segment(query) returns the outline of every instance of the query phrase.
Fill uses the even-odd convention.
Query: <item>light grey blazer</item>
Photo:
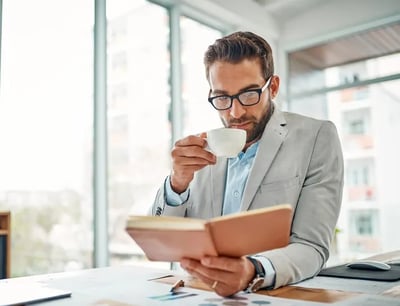
[[[294,207],[294,216],[291,229],[290,244],[286,247],[265,252],[260,254],[268,258],[276,270],[275,288],[309,278],[317,274],[329,258],[329,248],[341,206],[343,183],[343,160],[340,142],[334,124],[328,121],[317,120],[289,112],[282,112],[276,108],[264,131],[244,192],[241,207],[241,211],[288,203]],[[227,159],[218,159],[216,165],[206,167],[196,173],[190,185],[190,194],[187,202],[177,207],[166,205],[165,200],[164,187],[160,187],[151,210],[152,214],[156,214],[157,209],[164,215],[184,216],[206,219],[221,216],[227,168]],[[261,227],[259,235],[273,235],[274,233],[264,232]]]

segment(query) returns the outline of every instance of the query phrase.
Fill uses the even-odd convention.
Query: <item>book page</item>
[[[223,216],[215,217],[209,220],[210,221],[214,222],[215,221],[222,221],[227,219],[238,218],[247,217],[251,215],[257,215],[275,211],[278,210],[287,210],[292,211],[292,206],[289,204],[278,204],[280,205],[276,205],[268,207],[250,210],[246,211],[242,211]]]
[[[163,216],[130,216],[127,222],[127,228],[146,229],[161,229],[192,230],[203,230],[205,227],[205,220],[190,218],[179,217]]]

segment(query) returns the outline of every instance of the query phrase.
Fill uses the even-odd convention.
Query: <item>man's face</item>
[[[263,76],[260,64],[258,59],[246,59],[236,64],[226,62],[218,61],[211,65],[209,71],[209,77],[211,89],[211,96],[224,95],[222,94],[234,95],[249,89],[254,89],[261,88],[265,85],[266,81]],[[264,91],[261,95],[259,103],[251,106],[242,106],[237,99],[234,99],[230,109],[219,111],[219,115],[225,127],[236,128],[247,130],[247,135],[246,148],[261,137],[267,121],[268,110],[271,104],[271,98],[275,97],[279,86],[279,78],[275,75],[271,80],[271,84]]]

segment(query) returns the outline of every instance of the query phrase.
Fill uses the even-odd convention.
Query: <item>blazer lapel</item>
[[[241,205],[241,211],[248,210],[253,199],[261,183],[272,163],[287,134],[286,121],[282,113],[276,106],[273,114],[267,125],[260,141],[257,153],[245,187],[244,193]]]

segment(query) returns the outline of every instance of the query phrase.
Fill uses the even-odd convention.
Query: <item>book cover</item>
[[[179,217],[157,216],[130,216],[127,221],[126,231],[142,249],[149,260],[160,261],[178,261],[184,257],[199,259],[205,255],[218,256],[239,257],[286,246],[289,240],[292,217],[292,208],[288,203],[275,206],[236,213],[207,220]]]

